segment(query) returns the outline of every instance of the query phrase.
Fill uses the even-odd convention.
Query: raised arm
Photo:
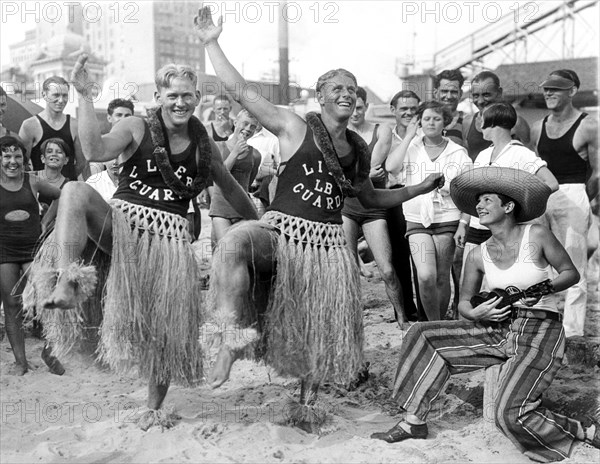
[[[84,157],[89,161],[105,162],[114,159],[125,150],[134,140],[128,119],[139,119],[137,118],[126,118],[115,126],[114,130],[105,136],[101,136],[101,130],[95,112],[92,99],[86,94],[90,87],[90,83],[85,64],[88,58],[87,54],[82,54],[78,58],[71,75],[71,80],[78,94],[79,102],[78,135]]]
[[[75,166],[77,175],[82,174],[85,181],[91,174],[89,164],[84,155],[79,137],[78,123],[75,119],[71,118],[71,133],[73,134],[74,144]]]
[[[412,119],[407,128],[405,136],[399,146],[388,155],[386,163],[386,168],[392,175],[397,176],[403,169],[404,162],[409,147],[416,134],[419,124],[417,116],[412,118]]]
[[[264,127],[279,137],[284,137],[299,127],[303,127],[303,122],[300,117],[289,111],[275,106],[263,97],[256,86],[248,86],[245,80],[229,61],[218,43],[218,39],[222,31],[222,17],[220,17],[216,26],[213,21],[210,7],[204,7],[198,10],[198,15],[193,19],[199,38],[204,45],[218,77],[224,83],[226,88],[242,106],[250,111]]]

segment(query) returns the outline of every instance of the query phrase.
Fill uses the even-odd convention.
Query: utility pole
[[[279,41],[278,39],[279,47],[279,74],[280,104],[285,105],[289,104],[289,60],[288,37],[288,25],[284,15],[286,3],[284,0],[279,3]]]

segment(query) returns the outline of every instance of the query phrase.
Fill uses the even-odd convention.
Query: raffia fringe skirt
[[[276,228],[279,232],[276,248],[276,273],[269,296],[261,338],[265,361],[276,369],[280,374],[304,378],[310,377],[315,381],[321,382],[327,379],[342,383],[349,381],[356,375],[362,365],[363,353],[363,332],[359,274],[357,263],[347,246],[341,225],[318,223],[270,210],[260,220]],[[244,314],[239,315],[241,320],[248,320],[248,311],[252,314],[263,313],[264,308],[253,308],[252,300],[244,303]],[[220,266],[220,261],[214,260],[212,266]]]
[[[136,366],[140,375],[161,383],[170,380],[188,385],[198,384],[202,377],[202,354],[199,342],[199,328],[204,319],[199,282],[199,272],[190,243],[186,219],[174,214],[114,199],[110,203],[112,207],[112,257],[106,278],[98,275],[99,285],[105,280],[102,318],[98,357],[118,373],[123,374]],[[81,307],[70,310],[43,310],[44,321],[59,323],[67,318],[74,323],[69,325],[66,335],[54,334],[55,353],[66,352],[85,329]],[[37,296],[37,302],[44,300],[41,294]]]

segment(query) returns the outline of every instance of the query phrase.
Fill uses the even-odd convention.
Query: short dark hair
[[[397,102],[400,98],[405,99],[412,98],[416,99],[419,104],[421,100],[418,95],[414,92],[410,90],[404,90],[397,92],[392,98],[389,105],[396,107]]]
[[[358,86],[356,90],[356,97],[362,99],[364,103],[367,103],[367,94],[366,90],[362,87]]]
[[[19,148],[22,152],[24,156],[25,160],[28,160],[27,151],[23,142],[18,136],[10,135],[6,135],[0,138],[0,151],[4,151],[5,148],[10,147],[14,147]]]
[[[115,109],[119,107],[129,108],[132,112],[133,115],[134,111],[134,105],[132,101],[120,98],[119,98],[111,100],[108,105],[107,110],[108,115],[112,115]]]
[[[64,85],[68,86],[69,88],[69,84],[67,80],[60,76],[52,76],[43,81],[42,88],[45,92],[46,91],[48,90],[51,84]]]
[[[436,101],[427,101],[420,104],[417,110],[416,115],[420,121],[425,110],[430,109],[439,114],[443,117],[444,126],[446,126],[452,122],[453,116],[451,110],[447,106],[440,102]]]
[[[486,81],[484,80],[491,79],[496,87],[496,88],[500,88],[500,81],[498,76],[494,73],[490,71],[482,71],[473,77],[472,82],[472,83]]]
[[[515,206],[513,210],[514,217],[518,217],[521,207],[517,201],[510,197],[504,194],[496,192],[490,191],[485,191],[477,194],[475,198],[476,202],[478,202],[481,196],[487,194],[494,194],[498,196],[501,202],[501,206],[505,205],[509,202],[513,202]]]
[[[60,138],[50,138],[43,141],[40,147],[41,155],[45,157],[45,151],[47,146],[51,143],[60,146],[68,160],[72,156],[70,148],[64,140]]]
[[[1,85],[0,88],[0,97],[8,96],[7,95],[5,91]]]
[[[574,82],[575,83],[575,87],[579,88],[580,86],[580,80],[576,72],[572,70],[568,69],[560,69],[551,72],[550,75],[556,75],[570,80]]]
[[[455,69],[451,70],[444,70],[438,74],[434,78],[434,89],[438,89],[442,80],[457,81],[459,82],[459,88],[463,88],[462,87],[464,83],[464,78],[459,69]]]
[[[483,120],[482,128],[493,127],[497,126],[505,129],[510,130],[516,125],[517,119],[517,114],[515,109],[511,104],[503,102],[498,102],[490,105],[484,109],[482,114]]]

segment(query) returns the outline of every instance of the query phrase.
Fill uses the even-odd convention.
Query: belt
[[[562,322],[563,318],[563,315],[559,313],[551,311],[539,310],[520,308],[515,308],[513,307],[511,311],[511,319],[524,318],[544,319],[548,319],[559,322]]]

